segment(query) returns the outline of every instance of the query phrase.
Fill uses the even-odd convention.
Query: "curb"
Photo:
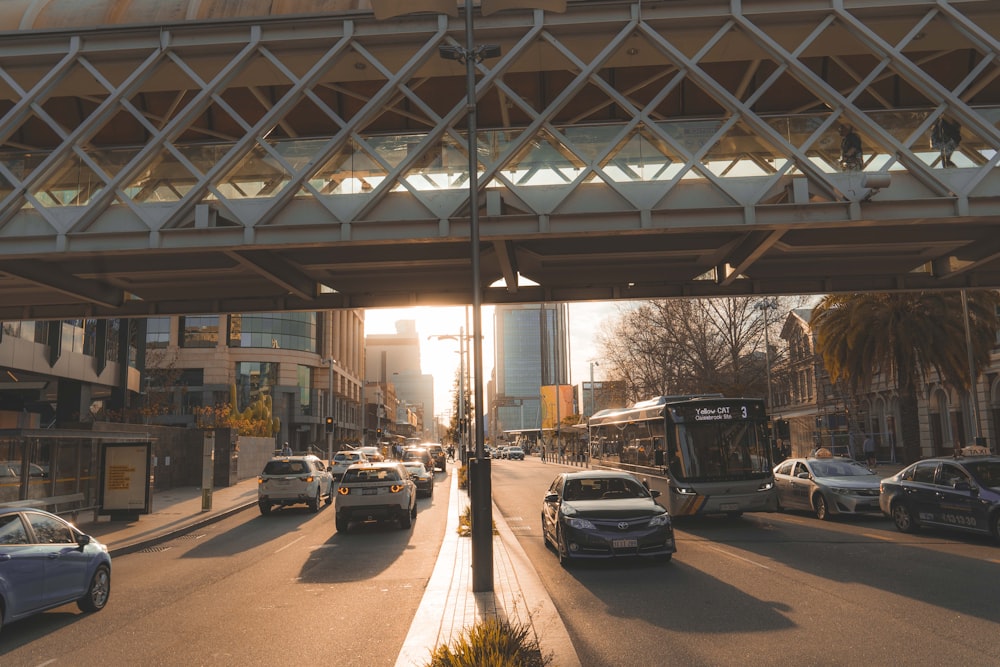
[[[162,534],[142,539],[138,541],[117,546],[109,546],[109,555],[113,558],[137,552],[177,538],[199,528],[227,518],[235,514],[257,506],[257,501],[248,503],[201,517],[189,524]]]

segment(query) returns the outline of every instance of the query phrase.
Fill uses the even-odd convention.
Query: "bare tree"
[[[605,322],[598,336],[598,343],[607,362],[609,374],[625,381],[628,401],[632,402],[660,395],[719,393],[729,396],[762,396],[767,394],[766,362],[776,365],[784,354],[777,347],[783,314],[803,300],[797,296],[778,299],[766,318],[759,298],[751,297],[708,299],[681,299],[650,301],[620,311],[617,317]],[[764,355],[765,319],[768,326],[769,357]]]

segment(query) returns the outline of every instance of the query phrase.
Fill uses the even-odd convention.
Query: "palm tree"
[[[817,349],[833,382],[843,379],[855,397],[870,391],[874,377],[881,375],[890,383],[895,382],[900,398],[901,435],[906,463],[920,459],[920,441],[917,394],[928,372],[933,369],[944,382],[960,390],[968,390],[971,385],[968,351],[960,292],[902,292],[898,293],[860,293],[826,296],[813,311],[811,321],[817,336]],[[990,352],[996,342],[998,294],[992,290],[968,293],[968,310],[972,358],[975,376],[988,365]]]

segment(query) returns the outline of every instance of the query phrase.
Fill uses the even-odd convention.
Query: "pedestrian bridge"
[[[477,63],[480,270],[484,303],[1000,287],[1000,3],[956,0],[661,0],[657,2],[569,0],[565,13],[517,10],[475,16],[475,43],[499,46],[500,56]],[[376,21],[367,1],[265,3],[134,0],[52,3],[24,0],[0,12],[0,319],[15,320],[458,304],[472,302],[465,64],[441,57],[441,47],[464,47],[464,17],[426,14]],[[943,115],[962,124],[962,140],[948,169],[929,142],[930,126]],[[853,124],[863,141],[864,169],[843,171],[837,128]]]

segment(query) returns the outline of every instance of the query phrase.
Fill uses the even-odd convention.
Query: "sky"
[[[428,340],[428,336],[449,335],[458,336],[463,327],[470,336],[473,328],[471,306],[466,327],[466,308],[460,307],[418,307],[394,309],[367,309],[365,315],[365,334],[395,334],[396,322],[402,320],[414,320],[420,344],[422,373],[434,375],[434,399],[436,413],[442,414],[448,411],[453,403],[452,390],[459,363],[457,340]],[[597,345],[597,335],[605,321],[616,316],[620,305],[613,302],[583,302],[569,304],[571,383],[576,384],[590,379],[590,362],[595,361],[594,380],[604,379],[600,366],[600,355]],[[483,372],[486,379],[490,377],[494,365],[493,306],[483,306],[482,313],[483,349]]]

